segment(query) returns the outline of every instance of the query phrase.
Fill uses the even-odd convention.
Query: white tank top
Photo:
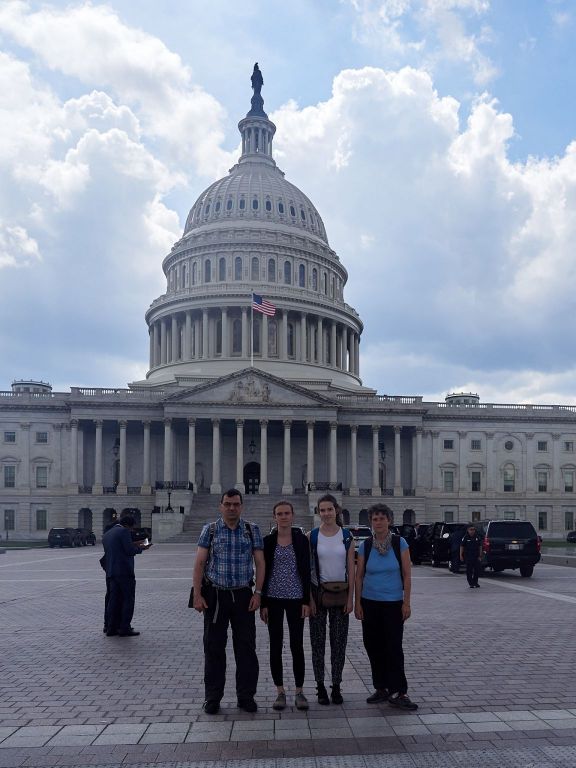
[[[320,568],[320,578],[321,582],[334,581],[346,581],[346,551],[343,539],[342,531],[340,528],[334,536],[325,536],[319,530],[318,535],[317,551]]]

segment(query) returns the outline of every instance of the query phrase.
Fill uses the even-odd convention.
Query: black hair
[[[121,517],[118,522],[123,526],[127,528],[133,528],[135,524],[135,518],[131,515],[128,515],[128,514]]]
[[[242,494],[239,490],[235,488],[231,488],[223,493],[221,497],[221,502],[219,503],[223,503],[225,497],[227,497],[231,498],[236,496],[240,497],[240,502],[243,503],[243,498]]]
[[[343,522],[342,511],[340,506],[336,498],[331,494],[325,494],[317,500],[317,508],[319,513],[319,508],[321,503],[326,502],[331,503],[334,507],[336,511],[336,523],[341,527],[343,527]]]

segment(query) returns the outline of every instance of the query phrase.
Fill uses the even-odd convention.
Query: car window
[[[503,538],[532,538],[536,536],[536,532],[531,523],[526,521],[500,522],[490,522],[488,533],[488,537]]]

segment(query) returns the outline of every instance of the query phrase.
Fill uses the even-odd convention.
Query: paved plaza
[[[371,688],[359,623],[352,618],[343,686],[344,706],[318,706],[309,662],[305,691],[312,705],[307,714],[291,708],[280,714],[270,708],[275,695],[268,667],[266,627],[257,621],[261,668],[256,716],[238,711],[231,673],[220,715],[210,717],[202,714],[202,617],[187,608],[195,547],[184,544],[158,544],[137,559],[137,597],[134,627],[143,633],[137,638],[107,638],[102,632],[104,576],[98,563],[102,548],[12,551],[0,555],[0,633],[1,637],[0,766],[158,766],[165,768],[372,768],[441,768],[454,765],[463,768],[541,768],[576,765],[576,570],[541,563],[530,580],[511,572],[483,578],[481,590],[469,590],[464,577],[423,566],[414,569],[413,617],[407,625],[405,645],[410,694],[421,706],[416,714],[400,713],[385,705],[371,706],[364,702]],[[291,674],[287,663],[285,681],[290,684]]]

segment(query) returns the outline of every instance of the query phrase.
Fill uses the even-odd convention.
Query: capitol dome
[[[189,212],[182,236],[162,262],[167,282],[167,292],[153,302],[146,314],[150,337],[150,369],[146,377],[150,384],[192,383],[214,379],[252,365],[280,377],[313,386],[352,389],[362,386],[359,376],[359,343],[363,325],[356,311],[344,302],[343,292],[348,276],[336,253],[330,248],[322,218],[309,198],[286,178],[273,159],[272,144],[276,128],[263,109],[261,73],[256,64],[252,78],[253,93],[250,112],[237,124],[242,138],[242,155],[227,176],[211,184],[198,198]],[[253,310],[253,294],[266,300],[267,313]]]

